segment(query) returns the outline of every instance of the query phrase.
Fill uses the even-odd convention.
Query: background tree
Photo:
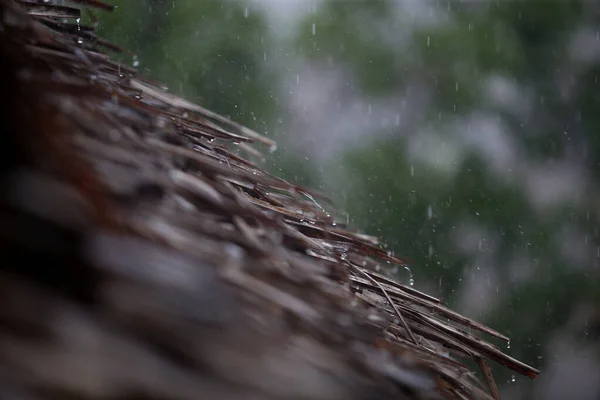
[[[102,16],[101,33],[124,47],[137,53],[124,56],[124,60],[139,68],[146,74],[167,84],[172,92],[184,95],[208,108],[230,117],[257,130],[265,131],[268,120],[276,111],[276,100],[271,82],[275,72],[267,68],[267,55],[271,38],[264,15],[258,12],[250,12],[248,5],[238,1],[205,0],[201,1],[189,0],[168,1],[160,0],[145,0],[136,2],[122,2],[114,13]]]
[[[138,63],[143,72],[169,84],[172,90],[277,139],[285,145],[271,157],[271,167],[290,180],[321,187],[353,216],[352,223],[386,241],[392,250],[410,260],[412,274],[419,289],[437,293],[452,305],[513,337],[512,355],[543,369],[542,378],[535,383],[505,375],[499,379],[506,398],[571,398],[560,391],[565,387],[581,389],[578,399],[597,398],[600,388],[591,384],[599,360],[598,337],[600,293],[599,201],[600,155],[598,76],[600,72],[600,6],[581,0],[558,2],[493,1],[316,1],[301,9],[292,39],[269,27],[269,1],[251,2],[204,0],[122,2],[115,14],[102,18],[103,33],[137,54],[123,57],[124,63]],[[401,279],[411,280],[406,271],[399,271]],[[326,125],[309,112],[311,106]]]
[[[598,7],[588,2],[430,2],[417,19],[406,3],[390,1],[352,2],[326,1],[315,15],[308,16],[300,27],[296,43],[317,67],[333,60],[342,67],[364,96],[392,100],[403,92],[410,103],[412,93],[426,93],[426,106],[401,118],[409,120],[402,128],[372,124],[365,145],[347,152],[340,167],[351,180],[343,182],[344,196],[339,196],[358,225],[371,232],[380,232],[396,252],[410,259],[418,286],[429,285],[447,300],[483,318],[516,339],[511,353],[537,365],[552,359],[552,348],[544,347],[584,304],[600,304],[598,181],[598,81],[599,63]],[[522,382],[510,397],[532,398],[534,389],[530,382]],[[580,345],[591,341],[584,328],[570,333]],[[511,392],[513,377],[503,376],[507,392]]]

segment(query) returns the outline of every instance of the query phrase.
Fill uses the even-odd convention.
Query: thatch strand
[[[76,25],[72,19],[81,17],[79,6],[113,9],[97,0],[80,0],[71,5],[54,5],[51,1],[0,1],[3,157],[0,241],[3,259],[0,271],[0,393],[35,397],[199,399],[370,399],[388,397],[403,399],[498,399],[499,393],[486,360],[492,360],[533,379],[539,372],[505,354],[500,348],[470,333],[477,331],[506,342],[509,338],[449,309],[436,299],[394,279],[393,266],[403,267],[405,262],[380,248],[376,239],[349,230],[324,196],[275,177],[244,157],[263,158],[262,149],[275,150],[275,142],[230,120],[173,95],[131,68],[111,60],[105,51],[118,51],[120,47],[98,38],[93,27]],[[485,379],[477,380],[459,358],[476,360]]]

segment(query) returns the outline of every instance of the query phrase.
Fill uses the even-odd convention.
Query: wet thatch
[[[402,262],[381,249],[374,238],[352,232],[332,216],[328,199],[274,177],[242,156],[256,157],[260,149],[275,146],[269,139],[169,93],[130,68],[113,62],[103,51],[117,48],[97,38],[93,28],[76,24],[80,11],[76,4],[111,9],[94,0],[78,0],[74,6],[55,5],[51,2],[4,0],[0,2],[0,55],[2,154],[0,248],[0,394],[3,398],[142,399],[483,399],[500,397],[488,367],[489,359],[534,379],[538,371],[509,357],[496,346],[475,336],[476,331],[499,343],[508,338],[443,306],[438,300],[390,278],[386,272],[390,265],[403,266]],[[460,362],[474,359],[481,369],[482,380]]]

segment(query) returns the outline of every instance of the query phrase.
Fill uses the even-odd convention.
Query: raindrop
[[[428,205],[427,214],[428,219],[431,219],[433,217],[433,213],[432,208],[433,207],[429,206]]]
[[[413,274],[411,270],[408,266],[404,266],[404,269],[408,272],[409,276],[409,284],[410,286],[414,286],[414,278]]]
[[[82,38],[78,38],[77,41],[78,44],[82,44],[83,43],[83,39]]]
[[[299,85],[300,80],[300,76],[298,75],[296,75],[296,84]]]
[[[312,25],[312,35],[316,35],[316,25],[314,22]]]
[[[515,382],[516,380],[516,379],[515,375],[512,375],[511,378],[511,382]]]
[[[427,36],[427,47],[430,47],[430,36]]]
[[[244,7],[244,17],[247,18],[249,14],[249,10],[247,6],[245,9]]]
[[[415,170],[413,165],[411,165],[410,169],[410,173],[411,177],[413,177],[415,173]]]
[[[136,55],[134,55],[133,58],[133,64],[132,62],[133,67],[139,67],[140,63],[139,62],[139,57]]]

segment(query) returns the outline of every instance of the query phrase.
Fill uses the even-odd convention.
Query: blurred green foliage
[[[394,52],[389,38],[405,36],[393,1],[343,2],[325,1],[316,16],[307,16],[297,44],[320,63],[335,56],[337,62],[350,64],[354,77],[369,95],[389,95],[410,82],[420,80],[434,90],[433,102],[420,125],[439,132],[436,140],[444,140],[443,122],[468,116],[475,111],[493,112],[507,126],[520,151],[519,158],[549,165],[567,155],[576,156],[598,178],[600,116],[598,112],[598,58],[592,63],[578,66],[569,56],[571,34],[587,23],[600,21],[597,8],[583,1],[549,2],[504,1],[500,2],[428,2],[434,10],[445,10],[452,23],[416,26],[409,44],[401,51]],[[537,211],[520,185],[519,175],[500,180],[487,166],[486,155],[472,151],[461,161],[456,174],[450,177],[425,163],[415,160],[405,151],[411,132],[400,132],[382,138],[345,155],[344,164],[351,181],[343,183],[345,190],[353,195],[340,198],[358,225],[368,231],[380,233],[398,253],[412,261],[416,283],[437,285],[440,296],[453,303],[461,283],[486,272],[478,271],[477,259],[482,258],[494,267],[498,282],[487,289],[499,292],[500,302],[483,316],[489,324],[511,335],[514,340],[511,355],[541,367],[546,356],[544,346],[580,303],[600,303],[600,278],[597,259],[578,260],[565,257],[556,236],[566,225],[585,233],[587,251],[594,254],[600,238],[598,228],[597,185],[586,188],[591,197],[579,204],[565,204],[546,212]],[[485,100],[485,79],[491,74],[500,74],[532,92],[540,100],[524,118],[510,108],[506,109]],[[481,242],[478,255],[460,250],[456,240],[462,225],[474,223],[486,233],[498,248],[490,250]],[[534,275],[523,282],[514,282],[510,265],[521,252],[534,263]],[[557,80],[563,69],[574,88],[569,95],[564,95]],[[316,23],[319,34],[311,35],[307,25]],[[383,26],[390,30],[384,35],[376,35]],[[582,334],[576,340],[584,343],[588,338]],[[506,371],[499,381],[509,381]],[[528,399],[532,392],[525,390],[524,395]]]
[[[102,16],[100,34],[129,50],[136,50],[138,54],[129,54],[121,57],[130,64],[138,63],[142,72],[167,84],[170,90],[255,129],[264,131],[268,119],[278,110],[272,82],[274,74],[264,65],[271,38],[264,15],[250,11],[243,2],[235,1],[205,0],[201,1],[191,0],[166,1],[160,0],[142,0],[133,2],[120,2],[116,12]]]
[[[514,338],[509,354],[541,368],[550,357],[546,345],[581,303],[600,304],[599,229],[600,128],[599,56],[581,60],[573,56],[573,39],[579,30],[592,26],[598,38],[599,6],[582,0],[558,2],[526,1],[426,1],[432,15],[440,16],[438,23],[418,22],[394,0],[351,1],[325,0],[301,21],[291,42],[276,42],[260,9],[238,1],[199,0],[145,1],[121,3],[119,11],[102,19],[102,34],[138,54],[122,56],[125,63],[141,62],[141,71],[169,84],[172,90],[261,132],[286,130],[280,119],[287,111],[279,98],[279,74],[268,60],[275,47],[283,46],[317,66],[331,65],[348,72],[364,97],[372,99],[393,97],[414,83],[431,92],[431,102],[413,125],[415,131],[365,136],[365,143],[331,162],[349,178],[325,190],[350,212],[357,227],[382,237],[396,253],[410,260],[417,287],[430,287],[452,305],[468,284],[492,274],[487,290],[495,293],[493,307],[481,315],[474,315]],[[453,136],[456,121],[466,120],[475,113],[491,115],[500,122],[517,150],[511,165],[500,175],[490,163],[490,153],[460,147]],[[524,187],[524,177],[530,167],[545,169],[575,160],[586,180],[581,200],[567,200],[540,210]],[[300,183],[319,187],[324,173],[295,151],[280,150],[274,157],[279,176]],[[424,130],[432,133],[429,143],[436,146],[458,146],[462,155],[449,172],[407,151],[413,138]],[[489,78],[497,75],[522,91],[507,104],[489,98]],[[569,257],[563,244],[565,230],[578,233],[585,256]],[[481,233],[478,246],[467,251],[460,236],[475,226]],[[532,398],[531,382],[519,379],[522,398]],[[530,270],[530,275],[517,279],[520,257]],[[582,329],[572,334],[577,343],[591,341]],[[498,367],[499,383],[510,382],[509,373]],[[526,99],[528,108],[523,110],[520,101]],[[434,152],[426,144],[421,152]],[[371,130],[391,130],[372,125]]]

